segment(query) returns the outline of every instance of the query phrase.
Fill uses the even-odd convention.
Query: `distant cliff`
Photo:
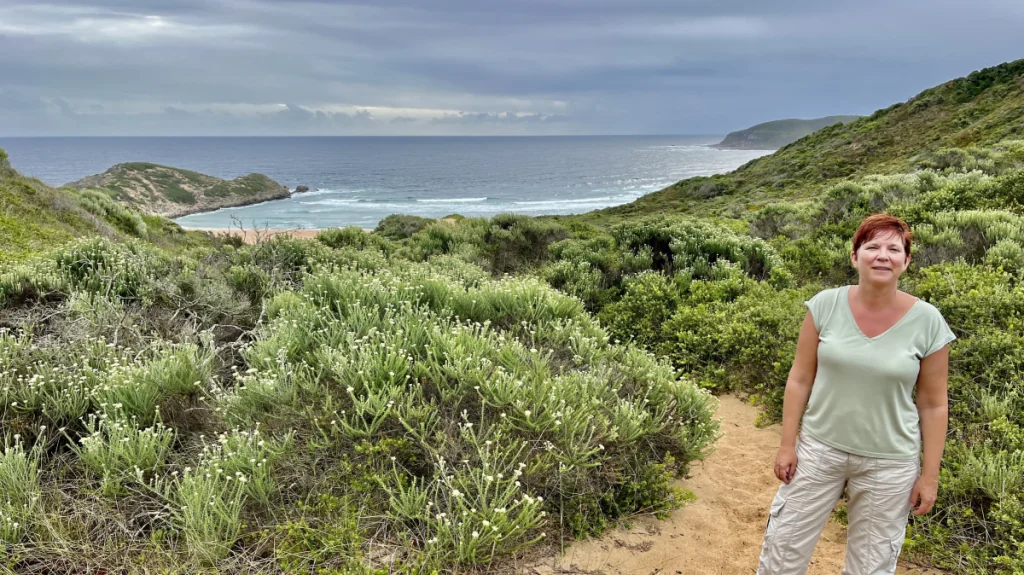
[[[114,199],[149,215],[157,215],[170,218],[191,214],[285,198],[291,196],[288,188],[261,174],[251,174],[230,180],[225,180],[191,171],[151,163],[133,162],[115,165],[102,174],[90,176],[65,185],[79,190],[90,189],[102,190]]]
[[[743,130],[731,132],[719,143],[712,147],[727,149],[778,149],[825,127],[839,123],[846,123],[856,120],[861,116],[841,115],[806,120],[796,119],[788,119],[772,121],[759,124]]]

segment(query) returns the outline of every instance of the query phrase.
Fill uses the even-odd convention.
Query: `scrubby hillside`
[[[94,190],[77,191],[65,188],[52,188],[35,179],[25,177],[10,167],[6,152],[0,148],[0,261],[23,259],[33,254],[77,238],[98,236],[110,239],[139,238],[161,245],[177,245],[189,242],[202,241],[200,234],[187,232],[164,218],[143,215],[113,200],[104,193]]]
[[[143,162],[116,164],[103,173],[69,183],[67,187],[81,190],[92,189],[102,190],[112,198],[145,214],[173,217],[289,197],[290,193],[286,187],[261,174],[250,174],[229,181],[187,170]]]
[[[276,237],[250,246],[227,240],[159,245],[126,231],[75,239],[0,266],[0,567],[18,573],[312,573],[467,572],[498,565],[564,537],[591,535],[634,513],[664,513],[689,499],[669,482],[709,452],[718,432],[714,397],[641,348],[612,341],[579,299],[559,292],[537,278],[495,277],[466,249],[461,257],[437,253],[432,239],[419,248],[386,240],[428,230],[431,223],[392,218],[380,235],[355,228],[322,232],[315,241]],[[115,221],[138,222],[138,214],[93,189],[80,196],[39,185],[41,191],[63,194],[82,214],[116,205]],[[517,242],[494,255],[503,266],[518,263]],[[483,242],[516,241],[496,231]],[[49,240],[36,235],[32,247]]]
[[[356,228],[323,231],[315,240],[154,244],[150,222],[96,190],[70,197],[84,223],[90,214],[114,233],[44,249],[0,268],[0,556],[13,572],[320,573],[466,572],[500,568],[555,537],[591,535],[634,513],[664,513],[692,498],[669,482],[709,452],[718,433],[710,391],[749,394],[765,421],[777,421],[806,299],[821,289],[856,281],[848,261],[850,237],[863,216],[884,211],[904,217],[915,229],[913,262],[902,287],[940,309],[959,339],[951,346],[949,436],[935,513],[911,519],[904,555],[957,573],[1015,575],[1024,572],[1024,141],[1019,140],[1022,62],[987,70],[924,93],[914,101],[847,125],[828,128],[727,176],[699,183],[729,182],[732,197],[687,198],[691,212],[710,213],[732,202],[741,208],[714,219],[656,212],[637,218],[600,213],[561,219],[518,216],[432,220],[393,215],[370,234]],[[39,211],[37,199],[55,191],[9,172],[11,196]],[[808,199],[746,206],[761,191]],[[48,239],[30,235],[26,250]]]
[[[1023,59],[978,71],[924,91],[904,103],[896,104],[853,122],[824,128],[785,147],[773,154],[756,159],[728,174],[688,179],[643,197],[632,203],[595,212],[585,219],[600,222],[655,213],[685,213],[697,215],[738,215],[756,205],[782,199],[790,200],[821,195],[830,184],[859,175],[898,173],[921,167],[943,167],[969,161],[976,154],[984,162],[985,148],[1004,140],[1024,138],[1024,63]],[[943,153],[948,148],[960,149],[953,155]]]
[[[36,180],[23,177],[10,167],[6,153],[0,148],[0,260],[15,258],[76,236],[95,234],[109,235],[113,233],[110,225],[90,213],[77,202],[74,194],[60,190],[55,190]]]
[[[727,149],[766,149],[771,150],[778,149],[814,132],[828,126],[839,123],[847,123],[857,120],[861,116],[847,115],[809,119],[787,119],[771,121],[758,124],[746,129],[731,132],[720,142],[712,147]]]

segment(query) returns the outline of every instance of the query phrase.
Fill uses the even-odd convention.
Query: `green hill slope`
[[[77,236],[92,235],[112,236],[116,233],[112,225],[91,213],[80,204],[74,194],[67,190],[53,189],[34,179],[23,177],[10,167],[6,153],[0,148],[0,260],[16,258]]]
[[[288,188],[261,174],[251,174],[230,180],[226,180],[187,170],[143,162],[132,162],[115,165],[102,174],[94,175],[66,184],[73,189],[101,189],[114,199],[131,206],[146,214],[172,217],[290,197]]]
[[[45,251],[74,238],[96,236],[114,239],[137,237],[161,246],[177,246],[204,241],[204,236],[197,232],[187,232],[174,223],[162,217],[144,215],[115,201],[102,192],[95,190],[78,191],[67,188],[52,188],[36,179],[23,176],[11,167],[6,152],[0,148],[0,261],[21,259],[34,253]]]
[[[724,149],[778,149],[825,127],[839,123],[848,123],[857,120],[861,116],[849,115],[838,115],[812,119],[788,119],[778,120],[761,123],[746,129],[731,132],[719,143],[712,147]]]
[[[990,146],[1004,140],[1024,138],[1024,63],[1023,59],[980,70],[924,91],[906,102],[895,104],[851,123],[830,126],[803,138],[770,155],[756,159],[728,174],[687,179],[628,204],[589,213],[582,219],[595,221],[661,213],[687,213],[703,215],[737,215],[753,206],[775,200],[814,197],[838,181],[865,174],[905,172],[934,163],[945,147]]]

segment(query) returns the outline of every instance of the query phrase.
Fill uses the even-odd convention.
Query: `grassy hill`
[[[69,188],[52,188],[36,179],[23,176],[10,166],[6,152],[0,148],[0,261],[21,259],[78,238],[98,236],[116,240],[139,238],[158,245],[170,246],[204,241],[201,234],[187,232],[172,222],[161,217],[144,215],[115,201],[105,194],[96,190],[77,191]]]
[[[898,173],[932,165],[943,167],[943,149],[956,147],[969,152],[972,147],[991,146],[1001,141],[1024,138],[1024,63],[1023,59],[984,69],[926,90],[905,102],[896,104],[850,123],[829,126],[782,148],[774,154],[756,159],[728,174],[687,179],[628,204],[589,213],[581,219],[605,225],[619,219],[659,213],[738,216],[753,207],[774,201],[807,198],[821,194],[832,184],[861,175]]]
[[[286,187],[261,174],[251,174],[230,180],[226,180],[187,170],[143,162],[132,162],[115,165],[102,174],[93,175],[66,185],[75,189],[100,189],[116,200],[133,207],[146,214],[173,217],[289,197],[290,193]]]
[[[778,149],[814,132],[828,126],[839,123],[847,123],[857,120],[861,116],[849,115],[838,115],[812,119],[788,119],[778,120],[761,123],[746,129],[731,132],[719,143],[712,147],[724,149]]]
[[[34,179],[23,177],[10,167],[5,151],[0,148],[0,260],[16,258],[45,248],[77,236],[94,235],[113,236],[116,232],[110,223],[90,212],[78,202],[75,194],[67,190],[53,189]]]

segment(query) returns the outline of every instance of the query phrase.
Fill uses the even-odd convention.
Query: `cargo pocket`
[[[780,495],[776,495],[773,500],[770,509],[765,534],[766,539],[770,539],[777,529],[779,516],[786,502]]]
[[[896,570],[899,556],[904,542],[904,538],[902,535],[897,539],[890,540],[890,557],[887,566],[887,573],[894,574]]]
[[[774,574],[783,564],[783,550],[779,545],[776,537],[780,524],[780,515],[787,501],[777,493],[771,504],[765,531],[762,549],[759,560],[758,575]]]

